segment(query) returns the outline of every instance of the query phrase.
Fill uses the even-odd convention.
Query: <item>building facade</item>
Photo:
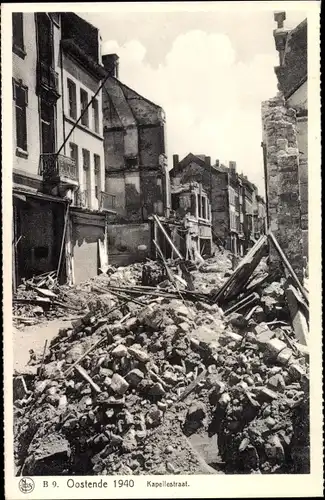
[[[174,164],[170,174],[172,185],[179,186],[191,182],[197,182],[202,185],[211,204],[212,239],[224,246],[236,255],[243,256],[245,252],[254,242],[254,231],[253,208],[257,191],[256,187],[246,178],[237,173],[236,161],[230,161],[228,167],[221,165],[218,160],[212,166],[211,158],[203,155],[195,155],[191,153],[179,162],[179,155],[174,155],[173,160]]]
[[[165,144],[165,115],[162,108],[139,94],[127,86],[118,79],[118,56],[114,54],[103,55],[102,61],[108,76],[103,87],[103,113],[105,169],[105,188],[114,201],[115,216],[109,216],[108,242],[110,261],[119,265],[125,265],[150,255],[152,245],[151,230],[151,218],[154,213],[160,216],[168,216],[170,204],[170,191]],[[147,248],[146,254],[137,250],[139,246]]]
[[[171,185],[171,201],[172,211],[170,215],[171,219],[181,220],[183,224],[178,232],[176,244],[186,259],[196,260],[197,254],[211,256],[212,246],[211,215],[211,205],[208,197],[201,184],[194,182],[181,185]]]
[[[101,92],[92,99],[100,87],[100,80],[105,75],[100,64],[100,43],[98,30],[72,13],[16,13],[12,14],[13,88],[13,281],[14,287],[24,278],[29,278],[35,274],[56,271],[61,281],[79,282],[97,273],[99,265],[97,254],[99,241],[105,241],[106,214],[101,211],[101,193],[104,189],[105,178],[101,104]],[[80,119],[81,115],[90,101],[90,105]]]

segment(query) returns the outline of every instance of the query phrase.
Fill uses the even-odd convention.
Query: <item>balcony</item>
[[[102,191],[100,194],[100,210],[114,210],[115,208],[116,200],[116,196],[110,194]]]
[[[39,94],[50,93],[54,99],[58,99],[60,97],[59,90],[59,79],[58,74],[53,68],[49,66],[44,62],[40,61],[37,66],[37,93]]]
[[[73,188],[78,186],[78,176],[77,167],[74,159],[60,154],[52,153],[45,153],[40,155],[40,173],[43,177],[43,181],[48,184],[65,186]]]

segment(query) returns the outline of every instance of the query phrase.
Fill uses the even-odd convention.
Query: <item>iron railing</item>
[[[116,201],[116,196],[113,195],[105,192],[101,191],[100,196],[100,210],[104,210],[107,209],[107,210],[116,208],[115,207]]]
[[[45,153],[40,155],[40,175],[42,175],[44,180],[54,180],[59,178],[64,177],[70,180],[78,181],[78,177],[77,168],[75,160],[69,157],[62,155],[58,155],[55,153]]]
[[[88,198],[89,200],[88,192],[87,190],[83,190],[77,189],[75,193],[75,205],[81,208],[87,208],[89,204]]]
[[[38,75],[38,85],[50,89],[54,91],[58,94],[59,90],[59,78],[58,74],[53,68],[49,66],[45,63],[41,61],[39,62],[38,63],[37,69]]]

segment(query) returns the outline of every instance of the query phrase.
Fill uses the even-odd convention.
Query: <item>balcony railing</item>
[[[60,180],[68,180],[78,182],[77,166],[75,160],[69,157],[60,154],[52,153],[45,153],[40,155],[40,173],[43,177],[44,181],[55,181],[60,182]]]
[[[89,199],[88,192],[87,190],[83,190],[77,189],[75,193],[75,205],[81,208],[87,208],[89,205]]]
[[[116,198],[116,196],[110,194],[102,191],[100,194],[100,210],[110,210],[115,208]]]
[[[38,86],[43,88],[46,90],[50,90],[59,96],[59,79],[58,74],[53,68],[49,66],[44,62],[40,61],[37,68],[38,80]]]

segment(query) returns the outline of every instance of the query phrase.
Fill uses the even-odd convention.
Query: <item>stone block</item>
[[[128,382],[121,376],[119,374],[115,373],[112,378],[111,385],[111,389],[116,393],[120,395],[124,394],[127,390],[129,386]]]
[[[150,356],[144,351],[140,349],[132,347],[129,347],[128,350],[129,354],[134,358],[139,361],[145,363],[149,361],[150,360]]]
[[[137,387],[138,385],[144,377],[144,375],[142,371],[138,369],[132,369],[125,377],[126,381],[128,382],[131,387]]]
[[[269,356],[276,359],[280,352],[284,350],[287,346],[285,343],[277,338],[273,338],[265,343],[265,346],[266,352]]]
[[[112,353],[111,353],[113,357],[117,358],[121,358],[126,356],[128,352],[127,348],[123,344],[119,345],[113,349]]]

